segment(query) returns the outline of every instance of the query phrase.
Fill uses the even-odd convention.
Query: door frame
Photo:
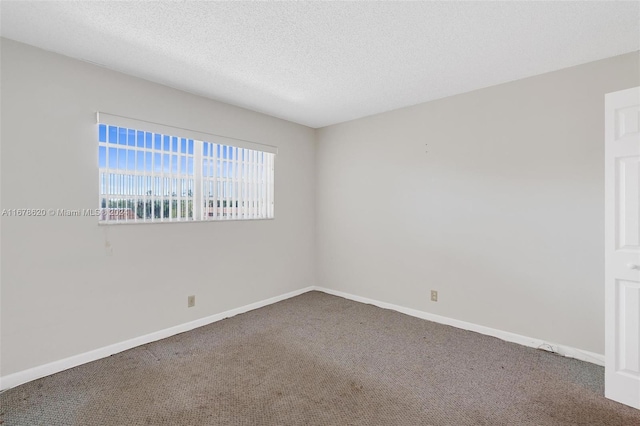
[[[605,397],[640,409],[640,241],[634,230],[640,220],[635,218],[635,209],[640,213],[637,200],[627,201],[627,196],[635,197],[640,189],[628,191],[628,176],[633,183],[640,172],[635,157],[640,158],[640,87],[605,94],[605,306]],[[627,227],[629,214],[630,210],[632,220],[638,220]],[[620,191],[626,191],[624,197]]]

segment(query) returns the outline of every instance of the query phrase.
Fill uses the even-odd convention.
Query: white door
[[[605,98],[605,312],[605,397],[640,409],[640,181],[640,87],[608,94]]]

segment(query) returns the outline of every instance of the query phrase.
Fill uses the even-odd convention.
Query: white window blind
[[[269,219],[274,217],[274,179],[275,147],[184,129],[102,113],[98,113],[98,153],[100,222],[107,223],[182,222],[187,221]]]

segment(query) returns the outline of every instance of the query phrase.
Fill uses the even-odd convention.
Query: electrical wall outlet
[[[434,290],[431,290],[431,301],[433,302],[437,302],[438,300],[438,292]]]
[[[192,296],[188,296],[188,307],[194,307],[195,305],[195,295],[190,295]]]

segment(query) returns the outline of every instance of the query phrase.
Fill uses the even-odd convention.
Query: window
[[[264,219],[274,218],[274,167],[275,153],[246,146],[276,150],[272,147],[175,128],[99,113],[98,132],[99,195],[100,223],[182,222],[191,221]]]

